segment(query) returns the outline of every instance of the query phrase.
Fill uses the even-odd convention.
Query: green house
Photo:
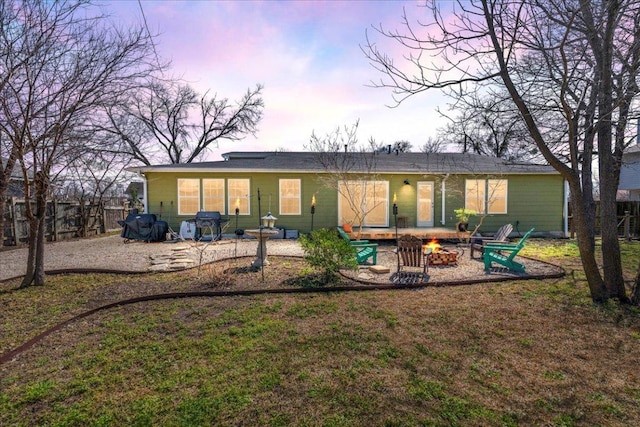
[[[535,227],[537,232],[557,236],[566,236],[567,190],[562,176],[550,166],[508,161],[498,158],[458,153],[381,153],[229,152],[220,161],[135,167],[129,170],[139,173],[144,180],[145,211],[159,216],[177,231],[183,221],[192,220],[198,211],[217,211],[230,220],[231,228],[254,228],[260,225],[260,217],[270,213],[277,218],[277,227],[307,232],[314,228],[351,224],[374,228],[392,228],[400,221],[403,227],[428,228],[454,228],[457,221],[453,210],[464,207],[481,213],[470,220],[471,226],[482,219],[481,232],[492,233],[506,223],[512,223],[520,232]]]

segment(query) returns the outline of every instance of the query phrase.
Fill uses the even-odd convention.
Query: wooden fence
[[[617,205],[618,231],[618,236],[629,240],[640,238],[640,202],[618,202]],[[599,216],[599,203],[596,207],[596,235],[600,235],[601,231]],[[575,229],[573,223],[573,218],[570,214],[569,219],[570,238],[575,238]]]
[[[129,209],[127,204],[120,201],[111,201],[107,204],[96,204],[86,203],[82,207],[78,201],[64,201],[52,200],[47,203],[45,222],[45,235],[47,241],[60,241],[80,237],[84,228],[85,237],[101,234],[120,229],[118,222],[126,217]],[[5,221],[4,246],[13,246],[26,243],[28,239],[29,227],[25,212],[26,204],[23,199],[11,198],[5,208]],[[85,219],[90,226],[84,227]],[[88,214],[83,216],[83,211]]]

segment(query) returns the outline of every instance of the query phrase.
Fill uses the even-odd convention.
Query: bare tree
[[[118,139],[114,141],[112,136],[103,132],[96,132],[92,130],[76,136],[77,143],[77,150],[68,150],[63,165],[52,177],[52,196],[77,201],[80,208],[80,216],[79,233],[80,237],[86,237],[89,230],[94,229],[98,222],[100,210],[105,206],[107,199],[124,195],[125,183],[129,176],[125,169],[133,160],[129,157],[123,155],[119,146],[123,142]]]
[[[392,144],[376,143],[373,148],[376,152],[381,153],[386,153],[390,154],[393,153],[398,154],[400,153],[411,152],[412,144],[408,141],[403,140],[399,140]]]
[[[359,145],[357,135],[359,121],[350,127],[339,128],[321,138],[312,132],[309,145],[304,149],[316,153],[316,159],[327,173],[319,174],[318,179],[325,187],[335,190],[349,206],[350,210],[353,214],[353,218],[345,218],[343,219],[358,228],[356,239],[359,239],[362,228],[368,215],[383,203],[384,199],[377,196],[375,185],[377,174],[376,169],[377,158],[376,149],[377,143],[371,138],[366,146]]]
[[[425,23],[411,20],[405,13],[402,19],[403,30],[389,31],[377,26],[377,33],[393,40],[409,51],[408,61],[395,62],[393,58],[381,51],[368,36],[363,50],[372,63],[385,76],[373,86],[391,88],[396,102],[432,89],[443,89],[456,98],[464,98],[468,88],[499,86],[505,88],[525,124],[531,138],[542,155],[568,182],[581,258],[593,301],[602,302],[612,297],[627,302],[622,272],[617,230],[615,200],[622,152],[627,142],[631,104],[638,94],[637,80],[640,66],[640,2],[636,0],[593,1],[581,0],[525,0],[517,2],[506,0],[484,0],[480,1],[459,1],[454,4],[429,1],[430,19]],[[603,275],[599,269],[595,255],[595,210],[592,163],[595,157],[599,162],[600,175]]]
[[[482,94],[471,92],[461,99],[457,99],[449,109],[455,111],[456,115],[452,117],[446,114],[440,113],[450,121],[441,133],[448,144],[459,147],[462,152],[504,158],[512,161],[516,160],[527,161],[538,160],[539,152],[530,137],[525,124],[506,91],[497,91],[489,89],[483,90]]]
[[[26,214],[29,225],[29,250],[26,274],[20,286],[41,285],[45,283],[44,260],[45,207],[51,188],[52,178],[63,162],[77,150],[77,142],[73,135],[86,126],[92,116],[109,105],[116,104],[124,95],[136,89],[141,78],[146,78],[151,73],[152,53],[151,39],[143,29],[123,29],[112,26],[106,17],[86,8],[92,4],[87,1],[70,1],[47,2],[34,0],[4,2],[19,16],[3,32],[20,31],[22,35],[19,41],[10,47],[9,54],[13,59],[26,58],[7,80],[0,103],[4,116],[0,121],[4,133],[19,150],[18,160],[25,184]]]
[[[205,93],[201,95],[188,85],[173,81],[155,80],[148,84],[144,91],[137,91],[125,108],[107,110],[111,123],[104,129],[114,133],[126,143],[127,151],[133,158],[146,165],[150,165],[155,162],[167,162],[172,164],[189,163],[201,159],[210,147],[217,147],[220,140],[238,141],[250,134],[255,135],[264,107],[261,84],[249,90],[234,104],[227,99]]]
[[[447,145],[445,139],[440,137],[429,137],[425,143],[420,147],[420,151],[424,153],[439,153],[443,151]]]

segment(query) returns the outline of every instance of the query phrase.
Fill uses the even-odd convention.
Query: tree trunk
[[[0,181],[0,250],[4,246],[5,230],[5,225],[6,221],[5,220],[7,200],[7,187]]]
[[[608,297],[608,293],[597,263],[595,256],[595,213],[588,198],[582,195],[580,186],[569,181],[571,192],[571,202],[574,207],[573,212],[577,241],[581,260],[590,291],[592,301],[596,303],[601,303],[606,301]]]
[[[34,181],[36,189],[35,202],[35,213],[29,208],[30,204],[29,197],[25,200],[27,207],[26,211],[29,222],[29,247],[27,265],[27,271],[19,288],[25,288],[32,285],[41,286],[45,284],[44,255],[45,234],[46,212],[46,196],[48,188],[46,181],[46,175],[42,172],[38,172]]]
[[[37,235],[36,230],[38,229],[37,218],[34,216],[28,219],[29,224],[28,247],[28,253],[26,271],[25,275],[21,283],[20,288],[25,288],[31,286],[34,282],[35,277],[36,253],[36,243]],[[29,203],[28,199],[26,202]]]
[[[36,251],[34,284],[37,286],[42,286],[45,284],[45,280],[44,259],[45,251],[46,213],[46,201],[41,210],[38,211],[38,228],[36,240]]]
[[[629,302],[626,292],[623,275],[621,260],[621,255],[617,227],[617,216],[615,195],[617,191],[605,188],[601,193],[600,209],[600,213],[602,244],[602,256],[603,274],[609,297],[617,299],[622,302]],[[611,186],[606,184],[611,181],[607,178],[606,180],[601,180],[601,189]]]

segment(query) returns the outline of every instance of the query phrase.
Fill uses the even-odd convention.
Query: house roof
[[[448,173],[467,174],[558,174],[551,166],[529,163],[508,161],[500,158],[461,153],[344,153],[337,153],[339,161],[350,156],[374,156],[376,166],[370,170],[379,173],[432,174],[444,174]],[[317,173],[326,171],[318,159],[319,153],[297,152],[232,152],[223,154],[223,161],[132,167],[127,170],[140,173],[151,172],[210,172],[214,171],[245,172]]]
[[[20,168],[14,166],[13,170],[11,172],[11,179],[13,180],[17,180],[22,181],[23,177],[22,172]],[[3,169],[6,167],[7,161],[5,158],[0,159],[2,163],[2,167]]]
[[[636,144],[628,147],[625,149],[624,154],[640,153],[640,144]]]

